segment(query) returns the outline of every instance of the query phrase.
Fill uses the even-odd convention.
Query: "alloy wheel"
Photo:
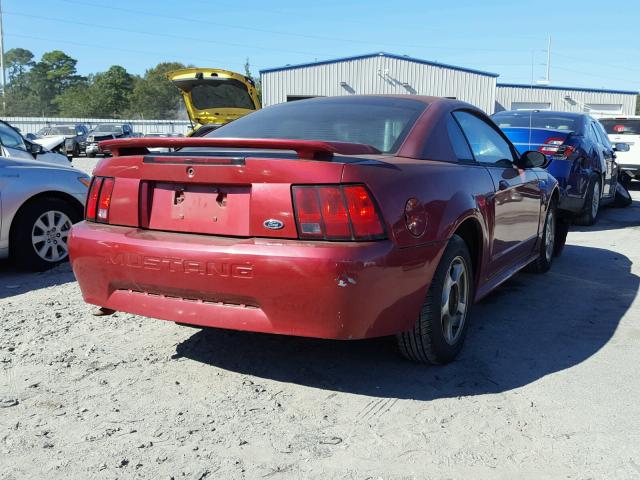
[[[32,228],[31,239],[33,247],[39,257],[48,262],[54,263],[62,260],[68,256],[67,240],[72,224],[72,220],[64,213],[56,210],[52,210],[44,213],[37,219]]]
[[[441,322],[443,335],[446,342],[451,345],[455,344],[461,336],[466,318],[469,303],[469,277],[467,265],[461,256],[457,256],[451,262],[445,276],[442,292]]]
[[[545,229],[545,253],[546,259],[549,263],[552,258],[554,250],[555,236],[555,222],[554,211],[550,209],[547,215]]]

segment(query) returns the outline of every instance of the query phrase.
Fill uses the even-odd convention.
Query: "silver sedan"
[[[21,268],[33,270],[45,270],[67,259],[67,237],[72,224],[82,220],[85,200],[90,179],[85,173],[74,168],[35,160],[0,158],[0,258],[9,258]]]

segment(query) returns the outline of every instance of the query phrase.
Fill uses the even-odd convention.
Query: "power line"
[[[94,23],[90,23],[74,21],[67,19],[52,17],[47,17],[17,12],[5,12],[6,15],[18,16],[46,21],[62,23],[66,25],[72,24],[87,27],[104,29],[112,31],[119,31],[129,33],[145,35],[153,37],[162,37],[181,40],[186,40],[190,42],[205,43],[239,47],[258,50],[275,51],[298,54],[308,56],[327,55],[323,53],[304,52],[292,50],[264,47],[220,41],[220,40],[207,39],[183,36],[165,33],[141,31],[123,28],[111,25],[102,25]]]
[[[215,26],[233,29],[249,31],[294,37],[354,44],[373,45],[374,43],[370,41],[309,34],[304,34],[281,31],[243,25],[237,25],[206,20],[199,18],[176,16],[109,5],[104,5],[78,0],[59,0],[61,2],[123,12],[152,17],[168,19],[174,21],[182,21],[190,23],[197,23],[209,26]],[[381,42],[376,41],[375,45],[380,45],[396,47],[417,48],[448,50],[475,51],[498,52],[514,52],[520,50],[514,49],[501,49],[479,48],[457,47],[449,47],[438,45],[431,45]],[[444,28],[440,30],[450,30]],[[532,37],[528,35],[525,37]]]
[[[108,47],[104,45],[55,39],[28,35],[11,33],[5,33],[5,37],[11,37],[31,39],[72,45],[83,47],[102,49],[103,50],[117,52],[124,52],[146,54],[165,56],[169,55],[167,51],[162,52],[156,51],[131,49],[125,48],[118,48]],[[227,60],[199,57],[194,57],[190,56],[189,59],[194,60],[198,60],[210,63],[223,63],[229,61]],[[259,68],[267,66],[253,64],[251,65]]]

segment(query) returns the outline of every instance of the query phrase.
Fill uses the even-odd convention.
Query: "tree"
[[[90,102],[93,106],[93,115],[103,117],[118,118],[129,108],[130,100],[134,86],[134,82],[132,77],[123,67],[115,65],[109,68],[106,72],[97,74],[94,78],[89,90],[91,94]]]
[[[249,58],[246,58],[246,61],[244,67],[245,72],[245,76],[253,80],[255,85],[257,97],[261,104],[262,101],[262,95],[261,82],[260,77],[256,78],[252,75],[251,71]]]
[[[91,89],[88,83],[84,83],[73,86],[67,89],[61,94],[56,97],[54,101],[59,109],[59,115],[63,117],[90,117],[94,115],[93,106],[91,99]]]
[[[178,89],[166,78],[166,73],[175,70],[185,68],[185,65],[175,62],[165,62],[159,64],[145,72],[144,77],[135,82],[131,99],[131,104],[129,110],[129,114],[134,117],[141,118],[167,119],[176,118],[177,114],[182,108],[182,103]]]
[[[8,83],[13,84],[23,79],[28,70],[36,63],[33,60],[34,56],[31,51],[21,48],[15,48],[7,51],[5,55],[5,61],[8,78],[7,77]]]

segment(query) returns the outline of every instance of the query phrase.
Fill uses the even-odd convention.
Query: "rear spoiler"
[[[170,148],[203,147],[238,148],[275,150],[290,150],[295,151],[300,159],[319,160],[330,160],[334,154],[352,155],[365,154],[381,154],[379,150],[372,146],[358,143],[316,141],[308,140],[277,139],[229,138],[200,138],[196,137],[176,138],[171,137],[167,138],[135,138],[107,140],[99,142],[99,147],[103,150],[109,150],[113,156],[144,155],[148,153],[148,148],[161,147]]]

